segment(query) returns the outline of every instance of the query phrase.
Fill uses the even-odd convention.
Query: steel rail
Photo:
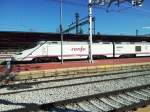
[[[70,99],[68,99],[60,101],[53,102],[45,104],[41,104],[40,107],[40,109],[45,110],[49,110],[50,112],[50,110],[55,108],[57,106],[64,105],[64,106],[68,104],[80,102],[84,101],[88,101],[90,99],[102,97],[107,97],[111,96],[115,95],[114,96],[119,94],[123,94],[127,92],[132,92],[137,90],[146,89],[150,87],[150,84],[146,85],[144,85],[136,87],[128,88],[119,90],[113,91],[102,93],[95,94],[86,96],[79,97]],[[130,105],[123,106],[119,108],[116,109],[116,108],[111,111],[112,112],[122,112],[136,108],[142,106],[148,105],[150,102],[150,98],[149,100],[145,100],[144,102],[144,100],[138,103],[133,103]]]
[[[135,70],[131,69],[133,70],[126,69],[119,71],[106,72],[98,73],[83,74],[73,75],[66,75],[52,76],[48,76],[43,78],[37,78],[29,80],[27,80],[21,81],[23,80],[13,81],[15,82],[7,85],[4,85],[0,86],[0,88],[9,87],[18,86],[28,84],[33,85],[43,83],[47,83],[51,81],[51,82],[58,81],[62,81],[76,79],[90,78],[99,77],[111,75],[111,76],[114,75],[119,74],[123,74],[135,72],[141,72],[146,71],[144,70],[150,71],[150,68],[144,69],[146,68],[139,70]],[[61,77],[63,78],[58,78]],[[51,79],[54,78],[56,79]],[[45,79],[47,80],[42,80]],[[39,81],[37,80],[39,79]]]
[[[149,76],[150,74],[139,74],[141,75],[131,76],[125,76],[117,78],[112,78],[100,80],[92,81],[87,81],[78,83],[68,84],[54,86],[41,88],[32,89],[24,90],[14,91],[12,92],[0,93],[0,95],[9,95],[18,93],[29,92],[33,91],[44,90],[58,88],[70,87],[75,86],[85,85],[89,84],[100,83],[114,80],[118,80],[123,79],[132,78],[144,76]],[[120,75],[119,73],[118,77]]]

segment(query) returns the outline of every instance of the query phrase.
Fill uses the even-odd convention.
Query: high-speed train
[[[111,57],[131,57],[146,56],[150,56],[150,43],[146,42],[98,42],[92,44],[92,54],[94,59],[108,58]],[[42,41],[33,48],[28,49],[24,50],[23,51],[16,54],[12,57],[14,61],[53,61],[57,61],[61,60],[61,42],[59,41]],[[80,42],[64,41],[63,44],[63,58],[64,60],[75,59],[88,59],[89,53],[89,47],[88,42]]]

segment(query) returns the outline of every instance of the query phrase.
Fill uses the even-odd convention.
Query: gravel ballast
[[[150,75],[145,75],[147,76],[132,77],[124,79],[114,80],[102,82],[90,84],[88,84],[77,86],[78,85],[70,87],[58,88],[48,89],[35,91],[18,93],[11,95],[1,95],[0,98],[1,102],[0,107],[0,111],[4,111],[9,110],[16,108],[20,108],[27,105],[34,104],[38,105],[39,104],[49,103],[52,102],[62,100],[74,98],[82,96],[90,95],[99,93],[103,93],[111,91],[123,89],[139,86],[150,84]],[[9,104],[9,108],[8,106]]]

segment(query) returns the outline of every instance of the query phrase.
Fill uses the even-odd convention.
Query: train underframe
[[[32,58],[32,62],[58,62],[62,60],[57,57],[59,56],[55,56],[53,57],[37,57],[33,59]],[[136,54],[123,54],[119,56],[117,57],[119,58],[135,58],[136,56]],[[104,59],[111,58],[106,56],[106,55],[93,55],[93,60]],[[63,59],[66,60],[82,60],[80,59]],[[89,57],[82,59],[83,60],[89,59]],[[110,57],[113,58],[117,58],[114,56]]]

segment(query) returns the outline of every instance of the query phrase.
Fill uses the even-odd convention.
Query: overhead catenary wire
[[[150,10],[147,9],[134,7],[134,9],[135,9],[139,11],[145,12],[146,13],[150,13]]]
[[[87,7],[88,5],[88,3],[87,2],[83,3],[84,2],[80,3],[82,2],[77,2],[69,0],[63,0],[63,4],[68,5],[72,5],[82,7]],[[106,8],[97,6],[93,6],[93,8],[98,9],[106,10]],[[60,0],[45,0],[47,1],[56,2],[56,3],[60,3]]]
[[[103,6],[99,6],[97,5],[92,7],[95,9],[105,10],[105,11],[110,13],[113,12],[119,12],[120,14],[121,11],[125,11],[131,9],[137,10],[143,13],[150,13],[150,10],[141,8],[138,8],[131,5],[131,6],[121,8],[117,9],[107,9],[107,7]],[[84,4],[82,0],[82,3],[80,2],[69,0],[63,0],[63,3],[67,5],[74,5],[80,7],[87,7],[88,3],[87,4],[86,0]],[[137,14],[149,17],[150,15],[138,13],[132,13],[137,15],[139,15]],[[60,3],[60,0],[46,0],[49,1],[59,3]],[[122,4],[121,7],[123,6]]]
[[[117,9],[117,10],[114,10],[112,9],[112,10],[109,10],[109,12],[116,12],[116,13],[122,13],[125,12],[126,14],[131,14],[131,13],[138,16],[143,16],[143,17],[150,18],[150,15],[147,13],[144,12],[145,9],[140,9],[141,8],[133,7],[133,6],[130,6],[130,7],[124,7],[125,8]],[[133,9],[139,12],[134,12],[134,13],[131,12],[128,12],[127,10]],[[147,11],[148,12],[148,10]],[[125,11],[126,11],[126,12]],[[150,13],[150,12],[149,13]]]

